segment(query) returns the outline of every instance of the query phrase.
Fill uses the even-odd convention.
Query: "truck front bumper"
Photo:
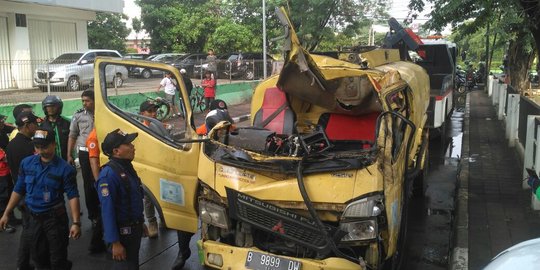
[[[365,270],[361,266],[343,258],[333,257],[322,260],[308,259],[297,258],[271,254],[260,250],[256,248],[246,248],[236,247],[213,241],[208,240],[206,241],[199,240],[198,243],[199,252],[201,263],[203,263],[207,266],[218,269],[246,269],[246,262],[249,252],[254,252],[266,254],[276,257],[283,258],[295,262],[301,262],[301,266],[297,270]],[[215,258],[221,256],[221,260],[217,260],[221,262],[221,265],[216,265],[216,260]]]

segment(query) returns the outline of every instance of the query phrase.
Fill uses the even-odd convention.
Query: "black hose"
[[[317,214],[315,209],[310,199],[304,184],[303,175],[303,163],[306,157],[304,156],[299,162],[297,168],[297,181],[300,192],[308,210],[311,216],[319,229],[323,234],[329,244],[332,251],[338,256],[359,264],[359,259],[349,256],[341,252],[337,247],[332,236],[329,235],[324,226],[324,225]]]

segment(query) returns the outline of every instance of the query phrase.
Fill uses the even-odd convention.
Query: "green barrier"
[[[254,89],[258,83],[258,81],[254,81],[252,82],[247,82],[218,85],[216,91],[216,98],[224,100],[229,105],[234,105],[249,102],[251,99]],[[158,93],[154,92],[148,92],[143,95],[138,93],[114,96],[109,96],[110,102],[122,109],[130,112],[137,113],[139,109],[139,105],[149,97],[154,98],[158,96],[158,95],[164,97],[163,92]],[[63,115],[68,118],[71,118],[74,113],[82,107],[81,99],[71,99],[69,100],[64,100]],[[7,123],[14,123],[15,121],[12,114],[13,108],[17,105],[5,105],[0,107],[0,114],[8,116]],[[45,116],[41,107],[41,102],[35,102],[33,103],[27,103],[33,107],[34,114],[41,117]]]

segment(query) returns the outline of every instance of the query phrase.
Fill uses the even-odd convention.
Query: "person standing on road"
[[[205,74],[205,78],[202,80],[201,85],[202,86],[204,90],[205,104],[206,111],[208,111],[210,106],[210,103],[215,99],[216,93],[216,83],[214,79],[213,79],[210,71],[206,71]]]
[[[102,226],[98,196],[95,187],[95,183],[90,164],[88,150],[86,146],[87,137],[93,128],[94,122],[94,91],[90,90],[85,90],[81,96],[83,108],[79,110],[73,115],[70,128],[67,151],[67,162],[74,165],[74,162],[72,154],[74,149],[77,149],[84,187],[85,202],[88,214],[88,218],[92,223],[92,234],[90,244],[88,249],[90,253],[98,253],[106,251],[106,247],[103,241],[103,226]]]
[[[185,86],[187,91],[188,97],[187,96],[188,100],[190,96],[193,88],[193,84],[191,79],[187,75],[187,73],[185,69],[181,69],[180,72],[181,75]]]
[[[79,195],[77,187],[75,169],[55,154],[56,145],[54,131],[46,128],[38,128],[35,132],[32,142],[38,155],[29,156],[22,160],[19,171],[18,179],[6,210],[0,220],[0,228],[5,229],[8,222],[10,213],[23,197],[30,212],[30,227],[23,229],[31,232],[32,240],[31,257],[37,269],[71,269],[72,263],[67,260],[67,249],[69,242],[69,238],[78,239],[81,233]],[[64,193],[66,193],[70,207],[72,219],[72,224],[70,228],[64,198]]]
[[[60,97],[54,95],[50,95],[45,98],[42,102],[42,108],[45,116],[41,126],[47,128],[54,130],[57,138],[55,138],[57,142],[56,147],[56,154],[60,157],[67,161],[67,157],[68,151],[67,151],[70,128],[70,121],[62,116],[63,102]]]
[[[132,143],[138,135],[138,133],[127,134],[118,129],[107,134],[101,145],[102,152],[109,157],[109,162],[103,166],[96,185],[101,203],[101,209],[104,223],[105,241],[112,245],[112,257],[115,262],[112,269],[123,269],[134,270],[139,269],[139,251],[142,237],[146,235],[146,228],[144,224],[143,205],[143,190],[141,181],[132,164],[135,154],[135,148]]]
[[[207,71],[210,71],[213,79],[216,81],[217,81],[217,75],[218,77],[217,70],[217,57],[214,53],[214,50],[209,48],[208,53],[206,60],[208,64],[207,69]]]
[[[12,178],[12,183],[17,184],[18,175],[21,162],[26,157],[34,155],[35,151],[32,143],[32,139],[38,126],[38,117],[34,115],[31,111],[27,110],[25,111],[19,111],[17,114],[16,123],[18,131],[13,139],[9,143],[6,149],[7,160],[10,170]],[[30,214],[25,204],[19,206],[22,217],[22,224],[23,230],[21,234],[18,251],[17,266],[20,270],[32,269],[30,262],[30,251],[32,244],[32,235],[29,230],[30,222]]]
[[[163,86],[166,98],[167,102],[168,101],[172,108],[173,113],[172,117],[181,116],[178,109],[177,104],[175,97],[176,93],[176,85],[172,78],[172,74],[171,72],[167,72],[165,76],[161,81],[156,91],[158,93]]]
[[[24,112],[33,111],[33,107],[28,104],[20,104],[15,106],[12,113],[13,113],[14,120],[15,119],[17,119],[18,115],[22,112]],[[18,129],[14,129],[9,136],[9,140],[13,140],[18,132]],[[38,125],[40,123],[39,119],[38,121]]]

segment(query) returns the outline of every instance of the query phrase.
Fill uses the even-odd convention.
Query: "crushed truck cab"
[[[427,111],[430,93],[428,73],[413,62],[401,61],[398,49],[374,49],[357,53],[359,63],[308,53],[301,45],[285,13],[281,9],[278,14],[286,33],[284,42],[285,62],[281,73],[262,82],[254,90],[251,106],[251,126],[235,128],[228,122],[220,122],[203,139],[195,134],[196,126],[186,90],[177,71],[164,65],[138,61],[121,61],[102,59],[97,60],[96,78],[105,76],[104,67],[109,65],[143,66],[172,72],[177,82],[186,119],[175,132],[167,136],[140,124],[140,116],[122,108],[122,104],[111,97],[113,91],[98,81],[101,92],[96,94],[96,126],[101,140],[109,130],[119,127],[128,132],[138,131],[140,135],[135,143],[137,150],[134,165],[139,173],[149,197],[154,201],[168,228],[195,232],[197,216],[202,224],[199,245],[201,260],[206,266],[218,269],[399,269],[404,250],[408,202],[416,182],[423,178],[428,147]]]

